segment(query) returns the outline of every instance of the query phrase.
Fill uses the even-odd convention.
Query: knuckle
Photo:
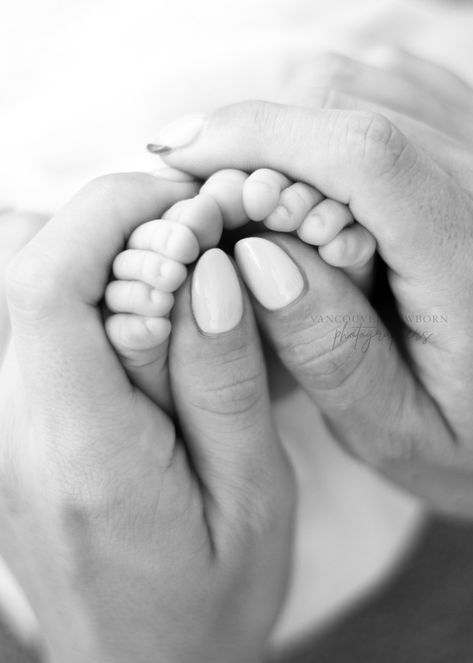
[[[279,115],[277,110],[278,106],[275,104],[267,101],[257,100],[245,101],[237,105],[240,106],[242,112],[240,114],[242,118],[245,117],[249,128],[253,134],[260,128],[266,129],[267,127],[272,128],[274,127],[278,120]]]
[[[369,172],[378,175],[390,174],[394,171],[406,150],[407,142],[403,135],[387,117],[377,113],[360,113],[352,113],[349,121],[348,132],[349,143],[356,151],[357,156]]]
[[[288,366],[292,367],[294,374],[311,389],[320,390],[326,392],[337,391],[337,398],[341,391],[350,388],[364,355],[362,349],[347,341],[343,342],[337,342],[337,334],[339,327],[343,327],[343,322],[330,324],[323,324],[319,330],[310,315],[296,330],[284,335],[285,340],[278,343],[278,352]]]
[[[203,410],[226,415],[245,415],[256,409],[262,398],[265,393],[264,377],[262,372],[255,372],[240,377],[230,382],[220,382],[213,384],[211,387],[202,389],[199,406]]]
[[[266,375],[264,365],[262,361],[249,355],[248,346],[244,338],[234,339],[230,348],[225,340],[220,347],[214,346],[201,348],[200,352],[185,353],[180,357],[173,355],[173,361],[180,372],[185,372],[188,384],[191,388],[189,396],[193,406],[200,410],[215,414],[226,415],[247,415],[253,410],[257,412],[259,403],[267,396]]]

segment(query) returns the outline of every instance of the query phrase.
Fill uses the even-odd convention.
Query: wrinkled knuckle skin
[[[357,156],[361,162],[364,170],[377,176],[389,175],[395,172],[400,161],[406,150],[407,143],[402,133],[394,126],[390,120],[381,114],[356,112],[352,114],[348,128],[348,142],[356,151]]]
[[[259,100],[250,100],[252,101],[241,102],[235,106],[240,108],[241,112],[237,113],[240,117],[246,117],[246,121],[249,129],[254,133],[262,129],[270,128],[274,127],[277,115],[276,110],[278,105],[267,101]],[[230,110],[234,112],[234,108],[230,106]]]
[[[335,329],[331,328],[317,331],[312,322],[308,321],[296,331],[286,335],[287,340],[278,344],[277,349],[284,363],[290,367],[296,377],[304,384],[311,388],[326,392],[333,391],[339,391],[352,388],[352,378],[356,373],[358,367],[363,359],[363,353],[349,342],[337,344],[335,334]]]
[[[203,410],[231,416],[242,415],[247,415],[256,409],[266,389],[265,380],[261,372],[257,372],[226,383],[214,381],[210,388],[204,388],[200,393],[198,406]]]

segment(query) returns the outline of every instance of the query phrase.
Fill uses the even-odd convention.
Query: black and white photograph
[[[0,663],[468,663],[473,661],[473,0],[0,0]]]

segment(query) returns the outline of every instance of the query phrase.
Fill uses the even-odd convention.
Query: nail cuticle
[[[146,145],[146,148],[150,153],[155,154],[161,154],[166,153],[172,151],[172,148],[166,145],[161,145],[150,143]]]

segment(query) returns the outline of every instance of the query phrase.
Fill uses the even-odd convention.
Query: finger
[[[465,140],[459,143],[455,134],[451,132],[451,121],[444,131],[430,126],[418,118],[411,117],[388,106],[344,93],[336,90],[324,88],[312,89],[310,96],[310,106],[316,109],[342,109],[380,114],[392,121],[405,135],[409,139],[421,148],[448,173],[455,177],[459,182],[468,186],[471,179],[472,168],[470,154],[465,148]]]
[[[245,211],[248,217],[254,221],[262,221],[273,212],[278,203],[282,190],[290,185],[290,181],[283,175],[275,171],[263,168],[264,169],[258,169],[249,175],[243,186],[243,202]]]
[[[185,266],[179,262],[172,260],[152,251],[133,249],[128,249],[118,254],[113,263],[113,274],[118,279],[126,281],[142,281],[157,290],[164,292],[174,292],[185,280],[187,273]]]
[[[46,225],[14,261],[8,276],[8,296],[15,333],[15,346],[39,418],[48,419],[48,426],[55,425],[51,403],[61,404],[62,412],[66,412],[71,429],[83,430],[83,412],[100,412],[107,409],[117,414],[117,425],[127,425],[121,419],[130,408],[130,400],[133,396],[129,381],[106,336],[98,305],[103,296],[113,260],[131,233],[138,225],[158,217],[179,198],[188,198],[196,192],[197,185],[164,181],[144,173],[100,178],[89,185]],[[96,442],[94,435],[100,436],[91,423],[90,439],[92,446]],[[161,418],[158,426],[168,425]],[[100,439],[99,448],[105,442]]]
[[[205,253],[198,262],[192,278],[192,284],[188,281],[178,294],[173,316],[173,331],[169,359],[173,393],[177,412],[195,469],[205,488],[212,522],[223,515],[225,536],[229,535],[242,518],[251,527],[271,503],[280,510],[279,523],[285,522],[284,514],[293,506],[288,490],[291,479],[285,456],[275,431],[271,415],[264,359],[251,307],[241,288],[236,272],[229,259],[221,250],[215,249]],[[275,523],[275,536],[282,533]]]
[[[230,229],[245,225],[249,220],[244,208],[243,201],[243,186],[248,176],[245,171],[234,169],[228,169],[223,167],[217,171],[207,171],[207,176],[210,176],[201,188],[201,193],[211,196],[217,203],[220,209],[223,220],[223,226]]]
[[[318,246],[326,244],[332,241],[345,227],[354,223],[354,219],[349,207],[331,199],[325,199],[315,206],[304,219],[297,231],[297,235],[305,242],[312,245]]]
[[[316,189],[302,182],[296,182],[282,191],[278,204],[274,211],[266,218],[264,224],[268,229],[285,232],[290,232],[298,229],[306,215],[309,213],[310,209],[322,201],[323,197],[321,193]]]
[[[414,380],[397,351],[388,332],[365,298],[341,271],[330,267],[315,256],[311,248],[293,238],[282,235],[269,235],[265,238],[253,237],[238,241],[235,251],[236,259],[244,279],[255,299],[255,312],[264,332],[289,370],[321,409],[336,437],[354,454],[386,474],[399,473],[415,492],[416,486],[410,463],[418,467],[445,458],[453,446],[449,432],[434,403]]]
[[[137,315],[117,314],[109,317],[106,321],[106,329],[109,339],[123,364],[132,383],[166,412],[171,412],[171,403],[168,367],[167,363],[168,355],[168,340],[171,329],[171,324],[169,319],[161,317],[146,317]]]
[[[444,291],[446,282],[458,281],[458,273],[450,266],[457,263],[460,237],[469,234],[472,202],[453,180],[412,143],[385,117],[365,112],[333,111],[318,111],[259,102],[250,102],[227,107],[216,112],[206,120],[192,142],[166,151],[163,157],[172,164],[204,176],[209,171],[217,170],[225,163],[251,169],[262,165],[283,172],[292,179],[307,182],[326,196],[348,205],[354,217],[374,235],[383,259],[402,280],[411,279],[421,283],[430,278],[434,289],[441,283]],[[422,306],[439,306],[437,291],[428,303],[422,302]],[[453,231],[458,241],[447,240]],[[455,209],[455,222],[449,221]],[[419,300],[409,305],[421,305]]]
[[[164,257],[185,264],[193,262],[199,256],[199,245],[196,236],[187,226],[175,221],[163,220],[150,221],[141,225],[132,232],[127,245],[128,249],[136,249],[154,251]]]
[[[164,219],[170,219],[182,224],[191,230],[196,237],[198,241],[201,252],[216,246],[220,240],[223,228],[223,220],[220,208],[214,198],[204,193],[200,193],[192,199],[180,201],[171,207],[163,216]]]

